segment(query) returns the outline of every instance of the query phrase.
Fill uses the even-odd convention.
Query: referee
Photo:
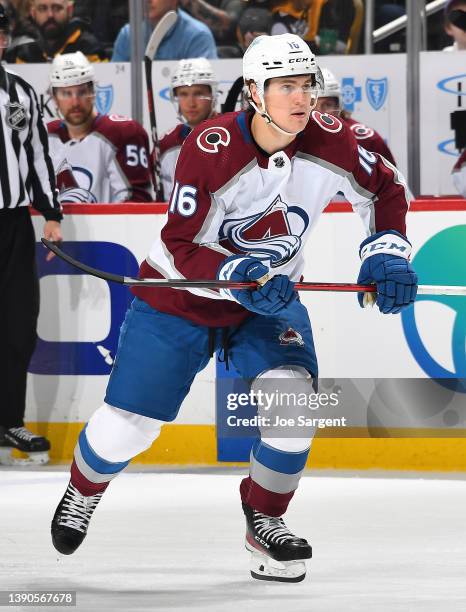
[[[32,434],[24,425],[27,370],[35,346],[37,320],[39,308],[39,289],[35,266],[35,238],[28,207],[31,203],[45,218],[44,237],[56,242],[62,239],[60,225],[62,215],[56,196],[53,168],[48,152],[48,139],[35,91],[28,83],[18,76],[7,71],[0,63],[0,398],[0,462],[12,463],[11,449],[15,448],[27,453],[31,463],[43,463],[47,461],[50,444],[46,438]],[[9,20],[4,8],[0,3],[0,62],[9,43]]]

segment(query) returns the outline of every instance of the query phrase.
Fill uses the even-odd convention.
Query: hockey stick
[[[247,289],[257,288],[257,282],[237,282],[213,280],[159,279],[142,279],[114,274],[93,268],[75,259],[64,252],[54,243],[42,237],[42,243],[59,257],[71,265],[93,276],[128,286],[144,286],[160,288],[198,288],[202,289],[206,288],[213,289],[225,288],[230,289]],[[359,292],[376,293],[375,285],[363,285],[344,283],[323,283],[299,282],[294,284],[297,291],[324,291],[347,292]],[[418,295],[451,295],[466,296],[466,286],[420,285],[418,289]]]
[[[177,13],[174,11],[170,11],[163,16],[154,29],[144,52],[144,61],[148,107],[151,131],[152,144],[155,158],[154,163],[155,187],[157,201],[164,201],[163,187],[161,180],[160,153],[159,139],[158,139],[154,101],[152,74],[152,63],[158,48],[166,34],[175,23],[177,19]]]

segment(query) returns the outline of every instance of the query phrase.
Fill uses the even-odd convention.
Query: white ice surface
[[[244,525],[238,494],[240,474],[158,473],[126,473],[114,480],[100,502],[83,545],[73,556],[60,556],[52,547],[49,530],[51,517],[68,481],[67,472],[1,470],[0,475],[0,517],[1,523],[0,590],[77,590],[77,608],[54,608],[89,612],[105,610],[143,611],[327,612],[466,611],[466,482],[459,480],[356,478],[305,476],[287,514],[287,524],[296,534],[309,538],[315,552],[306,580],[299,584],[266,583],[253,580],[249,574],[249,554],[243,549]]]

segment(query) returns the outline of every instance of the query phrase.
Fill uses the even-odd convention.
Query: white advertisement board
[[[39,341],[30,369],[27,403],[27,421],[84,422],[103,401],[106,383],[115,353],[119,328],[130,297],[125,288],[82,273],[56,258],[50,263],[45,262],[45,248],[38,242],[37,251],[41,293],[41,310],[38,328]],[[464,338],[466,326],[466,297],[422,299],[405,315],[381,315],[377,309],[360,309],[355,294],[319,293],[302,293],[301,298],[309,310],[320,367],[320,376],[324,378],[408,378],[452,376],[466,377],[466,360]],[[163,225],[165,216],[150,210],[145,214],[130,214],[131,205],[108,206],[108,214],[98,205],[95,214],[68,214],[63,222],[64,250],[89,265],[119,274],[134,275]],[[466,284],[466,209],[443,211],[441,202],[435,212],[417,211],[408,213],[408,234],[414,245],[413,260],[422,284]],[[355,213],[325,213],[320,219],[318,231],[313,234],[306,248],[305,281],[356,282],[359,266],[358,247],[364,236],[361,221]],[[208,367],[198,376],[191,393],[184,403],[177,423],[214,423],[215,367],[212,360]],[[43,220],[35,215],[34,221],[37,237],[41,232]],[[92,209],[93,204],[81,209]]]

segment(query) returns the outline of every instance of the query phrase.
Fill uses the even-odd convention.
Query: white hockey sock
[[[91,417],[86,428],[86,437],[91,448],[100,458],[113,463],[128,461],[151,446],[153,442],[159,436],[161,427],[165,422],[119,409],[104,403]]]

